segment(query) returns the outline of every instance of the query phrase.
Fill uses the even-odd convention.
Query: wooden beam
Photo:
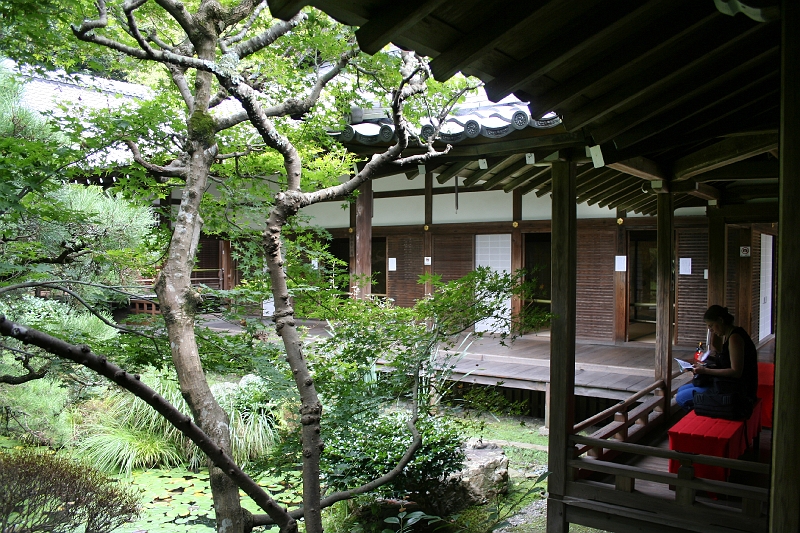
[[[556,149],[578,147],[583,147],[586,143],[586,138],[583,132],[561,133],[551,133],[507,140],[496,140],[473,144],[455,144],[448,155],[443,157],[443,161],[452,161],[460,159],[476,160],[480,158],[493,157],[507,157],[540,149]],[[351,143],[346,146],[349,151],[358,155],[369,156],[386,149],[386,145],[367,145]],[[410,148],[404,151],[404,156],[425,154],[427,150],[419,148]],[[411,162],[407,165],[392,165],[399,171],[401,167],[408,171],[412,166]],[[439,149],[444,148],[444,144],[435,146]]]
[[[402,34],[407,30],[418,23],[441,5],[448,0],[405,0],[404,2],[386,3],[389,7],[371,12],[369,20],[356,31],[356,36],[361,50],[371,55],[376,53],[398,36]]]
[[[487,160],[487,168],[474,171],[470,176],[466,178],[463,184],[466,188],[467,187],[474,185],[482,178],[507,159],[505,158],[494,158]]]
[[[644,194],[638,184],[624,188],[618,192],[615,193],[600,200],[597,204],[600,207],[606,207],[615,208],[627,200],[638,197]],[[596,200],[590,200],[587,204],[592,205]]]
[[[780,193],[780,234],[778,240],[778,291],[776,334],[774,418],[771,477],[770,533],[800,530],[800,457],[797,451],[797,444],[800,440],[800,426],[796,408],[800,386],[800,358],[796,357],[796,349],[800,342],[800,241],[800,233],[796,230],[800,224],[800,153],[797,148],[800,144],[800,31],[800,2],[782,1],[781,6],[782,44],[781,86]]]
[[[681,158],[674,162],[673,169],[674,180],[684,180],[711,170],[767,152],[778,146],[778,136],[773,134],[745,137],[732,137],[697,151]]]
[[[551,404],[548,467],[550,474],[548,481],[549,493],[547,519],[547,531],[554,533],[566,533],[568,528],[560,499],[566,494],[566,485],[571,480],[567,462],[572,459],[569,438],[573,431],[574,418],[576,304],[577,250],[576,189],[576,166],[573,162],[557,161],[552,164],[553,181],[552,224],[552,256],[551,307],[554,317],[551,322],[550,391]]]
[[[268,5],[271,16],[284,20],[288,20],[295,16],[304,7],[310,4],[310,1],[300,0],[269,0]]]
[[[471,32],[468,38],[460,39],[452,46],[441,53],[430,62],[430,66],[436,80],[445,81],[495,48],[499,41],[519,27],[529,26],[538,17],[540,9],[547,4],[549,0],[529,0],[525,2],[513,2],[505,4],[502,9],[496,10],[495,15],[480,26],[480,31]]]
[[[760,72],[750,73],[748,77],[735,80],[723,91],[716,89],[710,89],[708,85],[702,88],[702,93],[680,104],[675,101],[675,107],[663,106],[655,111],[644,123],[637,125],[624,125],[613,134],[613,140],[616,147],[622,150],[680,124],[703,123],[705,119],[704,114],[721,117],[731,110],[736,110],[749,103],[767,96],[778,90],[779,63],[775,52],[774,59],[758,66]],[[593,132],[596,143],[601,135],[595,136]]]
[[[596,203],[608,196],[625,189],[629,188],[639,181],[638,178],[618,174],[608,178],[589,189],[578,194],[578,203],[595,199],[589,205]]]
[[[660,55],[673,49],[686,36],[698,31],[715,30],[714,23],[718,24],[727,20],[710,5],[700,2],[684,0],[676,3],[674,12],[668,15],[663,19],[642,29],[639,35],[640,39],[622,41],[618,46],[610,49],[599,58],[570,78],[539,94],[535,94],[530,100],[529,108],[533,117],[539,118],[551,111],[559,111],[586,91],[590,91],[600,84],[612,79],[624,76],[626,72],[637,69],[651,61],[657,60]]]
[[[732,181],[756,179],[757,180],[768,178],[778,178],[779,174],[779,159],[772,159],[770,160],[745,160],[703,173],[695,177],[695,180],[699,182],[718,181]]]
[[[437,176],[437,180],[439,184],[443,184],[453,177],[457,175],[460,171],[464,169],[472,163],[472,161],[458,161],[450,164],[448,168],[442,172]]]
[[[641,156],[605,165],[608,167],[634,176],[649,180],[659,180],[668,181],[668,174],[661,168],[659,164],[654,161]]]
[[[519,188],[520,192],[524,195],[550,181],[551,179],[551,170],[548,166],[545,170],[546,172],[538,176]]]
[[[623,148],[629,145],[618,141],[618,136],[657,116],[676,119],[679,115],[673,111],[686,103],[692,104],[692,111],[696,113],[709,106],[719,103],[723,97],[729,97],[744,86],[748,88],[770,74],[774,80],[779,69],[778,56],[778,42],[766,50],[759,47],[747,47],[740,53],[732,53],[721,58],[708,65],[701,64],[683,78],[679,78],[655,91],[650,91],[643,97],[638,99],[634,107],[617,115],[590,131],[592,137],[598,145],[614,139],[617,148]],[[685,83],[687,78],[691,80],[690,84]]]
[[[504,192],[510,192],[517,189],[517,188],[531,180],[549,173],[549,167],[534,167],[533,165],[531,169],[524,172],[505,185],[503,187]]]
[[[585,196],[590,206],[603,201],[610,197],[629,190],[641,182],[638,178],[622,175],[599,188],[592,191],[590,196],[587,192],[581,198],[582,200]],[[642,188],[636,187],[640,193]]]
[[[505,179],[527,166],[524,156],[523,155],[520,159],[510,164],[485,181],[483,187],[488,190],[500,184]]]
[[[670,183],[670,192],[675,193],[683,193],[707,200],[719,200],[721,195],[719,190],[714,187],[704,183],[698,183],[692,180],[689,180],[681,182],[674,182]]]
[[[594,170],[600,171],[590,175],[590,176],[583,180],[579,177],[578,179],[577,192],[579,198],[589,191],[605,184],[619,179],[622,175],[618,172],[612,169],[608,169],[607,167],[602,167]]]
[[[507,95],[521,88],[555,68],[584,53],[590,53],[598,47],[604,48],[627,37],[641,25],[658,18],[670,11],[672,2],[661,0],[652,0],[642,5],[641,1],[629,0],[618,0],[612,3],[600,3],[587,9],[559,31],[557,35],[547,41],[547,45],[531,51],[529,55],[520,61],[515,63],[486,84],[486,92],[491,100],[498,101]]]
[[[674,221],[673,198],[671,194],[658,194],[657,199],[657,258],[656,332],[655,367],[655,380],[664,380],[666,391],[671,390],[673,328],[673,297],[672,286],[673,282],[674,242]],[[670,395],[665,395],[662,411],[669,412]]]
[[[766,24],[753,25],[751,21],[732,19],[713,34],[691,35],[660,62],[642,66],[638,72],[631,73],[626,79],[617,80],[617,87],[569,114],[564,114],[564,123],[569,131],[575,131],[606,115],[619,109],[651,91],[656,91],[690,75],[704,67],[712,64],[724,55],[746,49],[751,46],[750,36],[760,37],[764,39],[771,37]],[[687,77],[686,84],[691,81]]]

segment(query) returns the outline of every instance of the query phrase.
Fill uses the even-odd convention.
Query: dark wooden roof
[[[496,101],[511,93],[529,103],[530,115],[535,119],[555,110],[574,143],[550,143],[584,158],[584,145],[600,145],[606,166],[604,170],[582,165],[578,182],[579,196],[622,209],[652,212],[655,204],[643,180],[664,180],[677,193],[676,205],[705,205],[710,198],[728,206],[777,200],[777,151],[779,115],[779,27],[774,8],[755,9],[755,19],[722,13],[742,4],[737,0],[453,0],[269,0],[273,14],[285,19],[307,4],[316,6],[344,23],[360,26],[356,34],[363,50],[372,54],[390,42],[429,55],[435,77],[443,81],[459,71],[482,78],[489,96]],[[533,173],[525,181],[517,171],[492,185],[504,188],[511,185],[540,193],[549,190],[541,175]]]

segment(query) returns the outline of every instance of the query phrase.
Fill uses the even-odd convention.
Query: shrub
[[[411,441],[411,436],[406,424],[408,414],[400,412],[392,412],[353,423],[326,439],[322,466],[328,486],[335,490],[342,490],[363,484],[389,472],[402,457]],[[381,495],[401,496],[407,492],[425,490],[426,486],[439,482],[463,466],[464,453],[461,447],[462,439],[452,421],[442,418],[430,418],[419,421],[418,426],[424,442],[412,460],[394,481],[380,489]]]
[[[82,530],[86,533],[103,533],[112,531],[139,514],[139,495],[127,489],[88,466],[60,456],[28,451],[18,451],[13,453],[0,453],[0,531],[12,531],[70,533]]]
[[[67,443],[73,435],[69,409],[69,391],[61,382],[47,377],[17,385],[0,384],[0,434],[4,434],[31,444],[59,447]],[[0,359],[0,373],[2,373],[2,363]]]
[[[78,450],[92,463],[103,470],[124,472],[129,475],[132,470],[161,466],[168,467],[183,464],[192,469],[198,468],[204,457],[197,447],[157,412],[143,401],[124,391],[117,391],[102,401],[96,403],[79,428]],[[274,420],[271,404],[260,402],[265,384],[259,385],[243,378],[243,388],[233,384],[218,384],[211,388],[229,415],[233,458],[241,464],[267,453],[275,441]],[[177,382],[161,373],[151,373],[141,376],[143,380],[180,411],[188,415],[190,411],[180,392]]]

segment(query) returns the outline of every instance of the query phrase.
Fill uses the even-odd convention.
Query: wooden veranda
[[[528,102],[533,119],[556,111],[566,130],[560,137],[515,144],[514,153],[559,145],[546,176],[495,175],[473,185],[491,187],[532,182],[552,195],[552,312],[550,378],[551,409],[548,532],[564,532],[575,522],[615,531],[769,531],[779,533],[800,530],[800,457],[794,449],[800,438],[800,424],[793,408],[800,388],[800,360],[794,352],[800,341],[800,237],[794,229],[800,224],[800,64],[800,2],[785,0],[534,0],[523,2],[504,0],[268,0],[273,15],[287,19],[305,5],[313,5],[344,22],[356,26],[360,46],[369,54],[390,43],[431,56],[434,75],[441,81],[460,71],[480,77],[495,101],[511,93]],[[775,406],[770,490],[733,482],[711,482],[695,479],[689,463],[723,462],[725,467],[765,473],[764,466],[745,461],[696,456],[679,458],[687,463],[680,475],[668,475],[606,461],[606,450],[656,457],[670,452],[657,447],[578,436],[575,417],[576,205],[586,179],[609,185],[602,197],[613,208],[658,214],[658,303],[653,385],[661,394],[649,414],[632,410],[618,413],[622,427],[666,427],[671,410],[672,358],[673,217],[675,205],[707,205],[710,236],[708,290],[710,303],[724,302],[725,230],[735,224],[761,222],[778,223],[778,252]],[[676,498],[670,503],[634,490],[636,479],[676,486]],[[731,496],[741,503],[735,508],[697,503],[696,490]],[[615,476],[613,485],[586,481],[579,472],[594,469]],[[595,449],[594,459],[579,455]],[[593,172],[578,171],[592,162]]]

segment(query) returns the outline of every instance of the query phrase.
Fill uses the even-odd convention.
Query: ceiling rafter
[[[455,176],[473,162],[468,160],[466,161],[456,161],[450,164],[451,165],[437,176],[437,182],[442,185]]]
[[[517,28],[526,26],[548,2],[548,0],[529,0],[525,2],[515,2],[503,9],[498,10],[496,16],[478,29],[467,39],[462,39],[436,57],[430,62],[430,66],[437,80],[445,81],[461,70],[467,67],[496,46],[506,35],[514,32]]]
[[[751,83],[739,84],[732,84],[724,91],[715,90],[706,92],[676,108],[668,111],[664,111],[650,118],[644,122],[614,136],[614,143],[617,148],[622,150],[663,132],[680,124],[684,127],[696,124],[709,124],[758,100],[770,97],[777,93],[776,79],[779,73],[774,70],[761,77],[754,78]],[[771,67],[768,65],[763,65],[764,70]]]
[[[379,51],[398,36],[419,22],[448,0],[405,0],[401,2],[392,3],[389,8],[373,14],[368,21],[355,32],[361,50],[369,54],[374,54]]]
[[[523,154],[518,160],[510,164],[506,167],[500,170],[493,176],[487,179],[483,185],[486,190],[490,189],[500,184],[505,179],[511,176],[528,165]]]
[[[505,162],[509,158],[506,157],[502,158],[494,158],[487,160],[487,168],[477,170],[465,179],[463,186],[471,186],[477,183],[479,180]]]
[[[673,165],[674,180],[684,180],[711,170],[770,151],[778,146],[778,134],[773,134],[751,136],[731,137],[676,160]]]
[[[712,22],[720,20],[724,17],[708,3],[692,1],[687,4],[684,0],[683,5],[677,3],[674,13],[650,26],[643,27],[638,39],[633,42],[623,42],[617,47],[613,48],[577,74],[542,93],[534,95],[529,106],[531,113],[536,119],[551,111],[558,111],[583,93],[610,79],[624,75],[631,67],[671,48],[687,35],[704,28]]]
[[[617,190],[621,187],[628,187],[639,181],[638,178],[633,177],[616,173],[616,175],[609,178],[590,189],[576,195],[579,203],[593,199],[597,199],[596,201],[603,197],[605,195]]]
[[[766,76],[775,75],[779,62],[778,45],[759,52],[751,49],[741,56],[732,57],[727,61],[717,61],[691,76],[691,80],[681,79],[659,90],[647,93],[647,99],[629,110],[619,114],[607,122],[590,131],[596,144],[602,144],[633,128],[659,115],[663,117],[685,117],[685,114],[675,113],[670,110],[692,100],[701,99],[701,103],[694,100],[692,108],[698,112],[719,102],[721,98],[727,98],[733,95],[728,87],[738,87],[739,92],[759,82]],[[743,86],[737,80],[752,80]],[[614,141],[618,148],[626,147]]]
[[[509,192],[523,185],[529,181],[545,174],[549,172],[549,167],[532,167],[531,169],[516,177],[511,181],[505,185],[503,187],[504,192]]]
[[[559,31],[557,36],[548,42],[546,47],[532,51],[528,56],[512,65],[502,73],[486,84],[486,92],[492,100],[497,101],[507,94],[520,89],[535,78],[545,75],[557,66],[598,46],[603,46],[603,41],[623,40],[633,27],[669,11],[670,0],[651,0],[642,5],[641,0],[617,0],[613,2],[601,4],[588,10]]]
[[[734,24],[726,24],[721,31],[707,36],[692,35],[683,41],[684,47],[673,51],[663,61],[651,64],[646,68],[636,71],[622,79],[617,79],[617,86],[600,97],[564,116],[564,120],[568,130],[573,131],[583,127],[600,118],[625,106],[648,92],[660,89],[676,80],[701,69],[733,51],[747,49],[752,46],[755,38],[756,43],[761,39],[768,41],[775,40],[773,32],[765,30],[768,24],[754,25],[741,20]]]
[[[520,193],[524,195],[537,188],[549,182],[552,178],[551,171],[551,167],[544,167],[544,172],[538,175],[523,185],[519,187]]]
[[[771,159],[769,160],[745,160],[702,173],[696,176],[695,180],[699,182],[720,181],[749,180],[758,180],[768,178],[773,178],[777,179],[779,176],[779,159]]]
[[[616,198],[618,195],[627,193],[634,189],[640,192],[641,186],[640,187],[641,180],[634,177],[625,177],[600,191],[592,195],[585,195],[586,201],[588,205],[593,205],[596,203],[602,207],[603,207],[602,203],[606,200]]]

